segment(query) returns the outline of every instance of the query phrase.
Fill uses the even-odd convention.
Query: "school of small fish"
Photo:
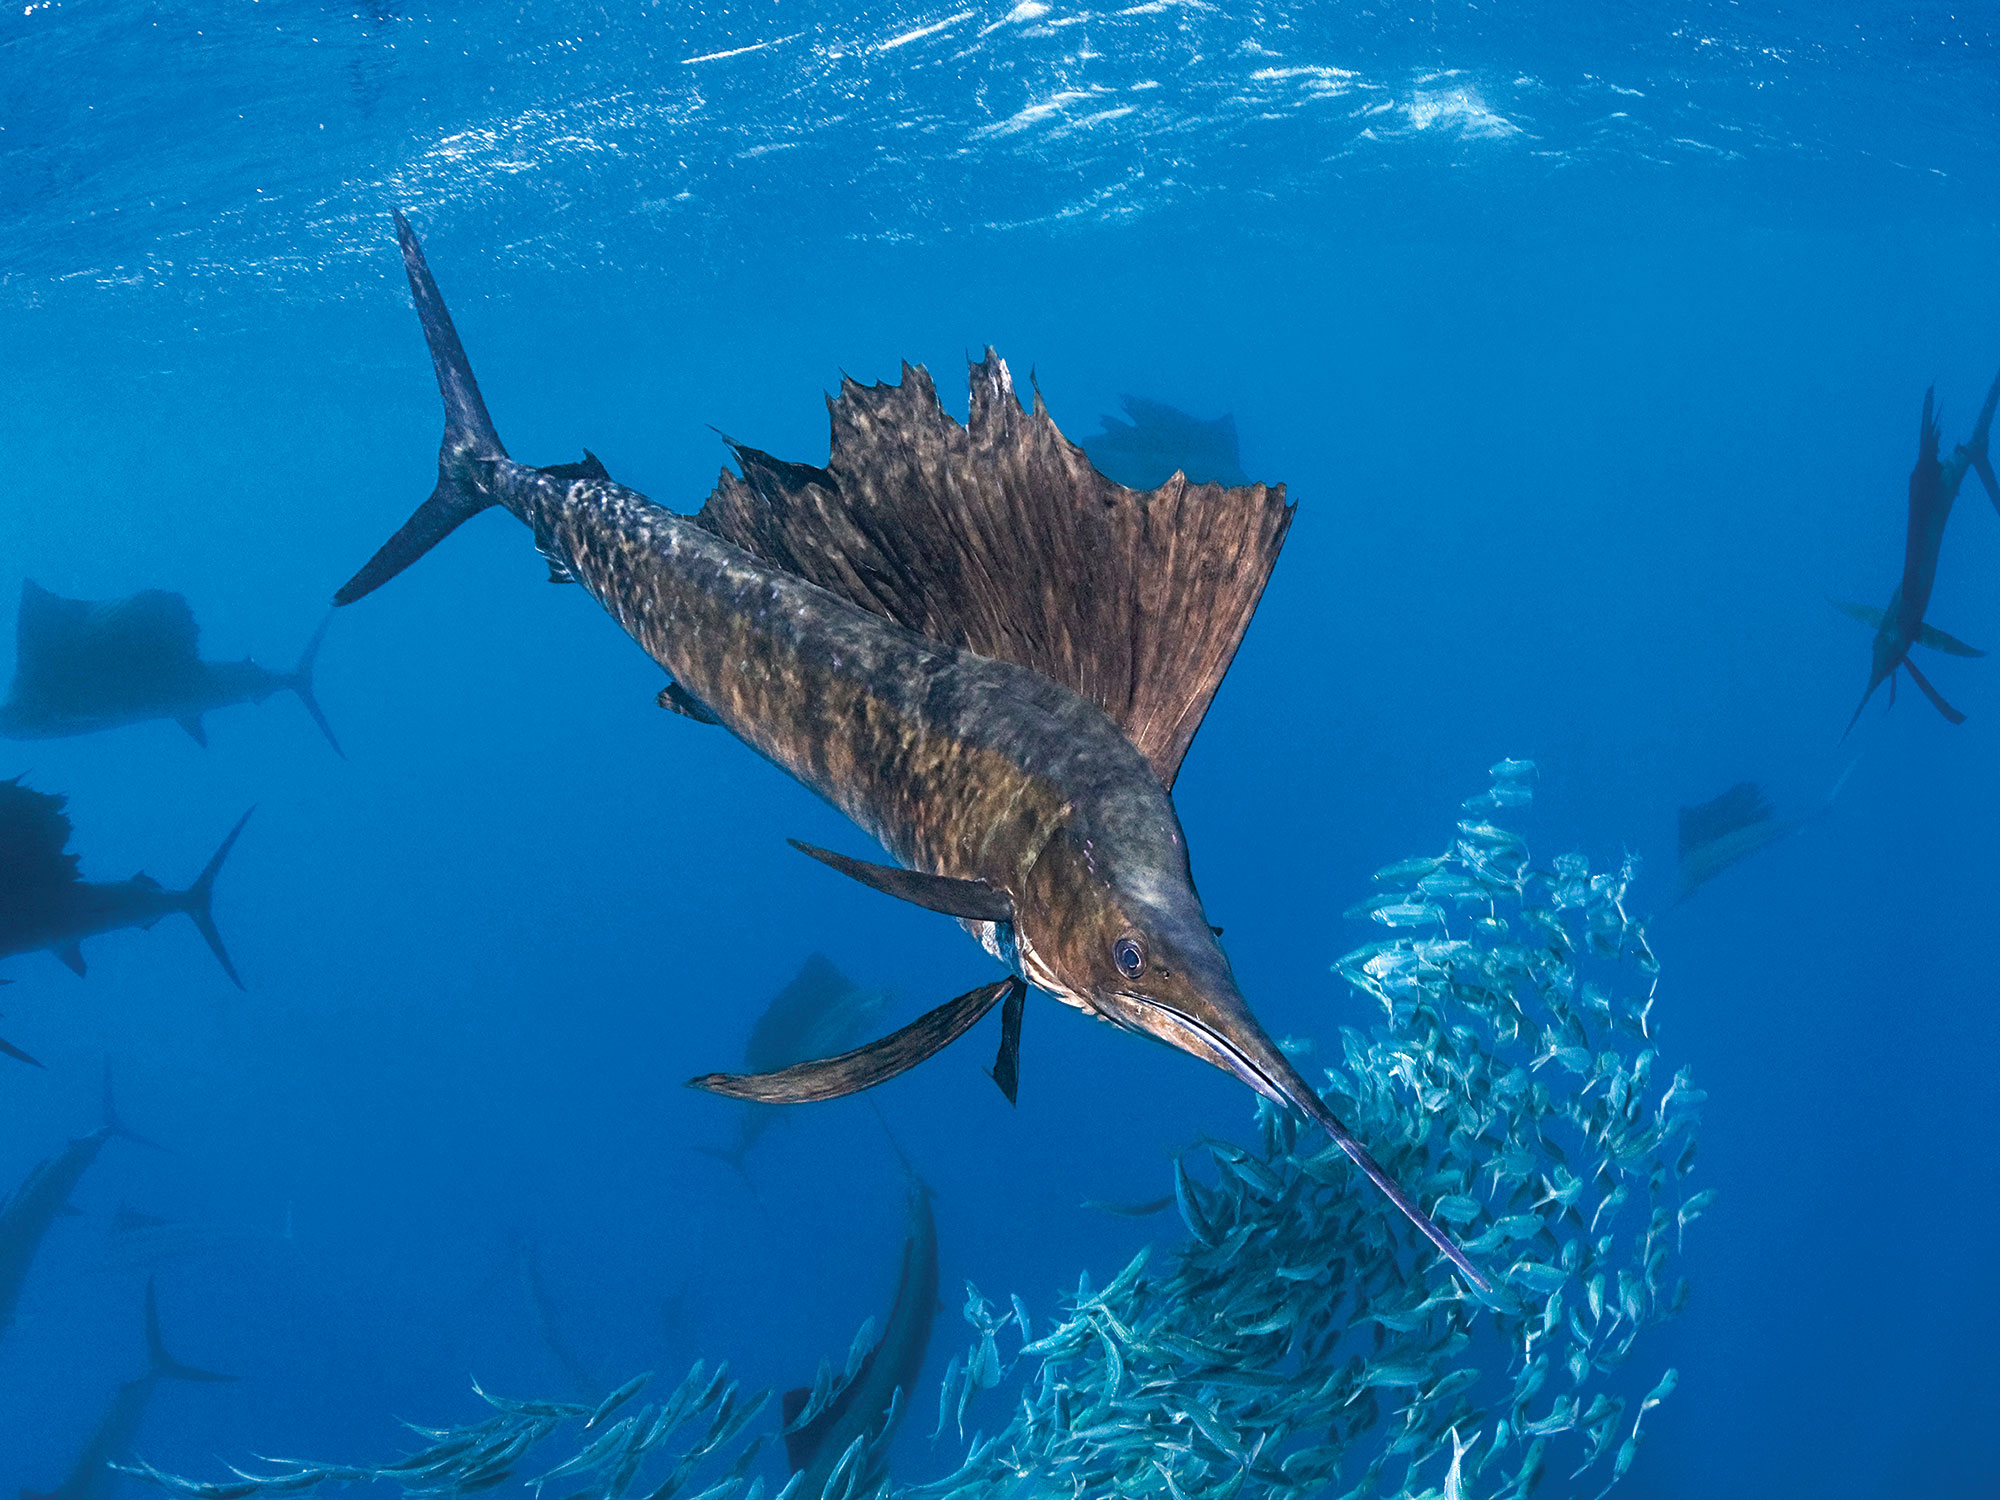
[[[1675,1390],[1677,1371],[1635,1383],[1627,1372],[1643,1332],[1682,1309],[1690,1290],[1677,1268],[1685,1230],[1712,1203],[1713,1191],[1687,1191],[1703,1095],[1683,1068],[1662,1085],[1653,1014],[1660,967],[1626,901],[1638,860],[1593,874],[1579,853],[1536,867],[1522,838],[1492,820],[1533,800],[1533,763],[1501,761],[1487,791],[1467,801],[1448,849],[1378,871],[1379,893],[1349,913],[1390,932],[1340,959],[1333,970],[1383,1007],[1371,1031],[1342,1028],[1341,1065],[1324,1071],[1341,1111],[1388,1167],[1495,1277],[1495,1293],[1481,1297],[1401,1221],[1383,1213],[1341,1152],[1260,1101],[1256,1149],[1209,1139],[1175,1162],[1174,1195],[1189,1235],[1156,1271],[1150,1245],[1099,1290],[1085,1274],[1057,1317],[1038,1318],[1017,1295],[1004,1311],[968,1284],[964,1312],[974,1339],[941,1379],[936,1436],[963,1445],[961,1463],[942,1480],[890,1488],[910,1500],[1008,1500],[1045,1495],[1278,1500],[1319,1494],[1416,1500],[1518,1500],[1553,1478],[1573,1493],[1602,1495],[1631,1469],[1650,1411]],[[707,1464],[717,1469],[695,1500],[762,1500],[764,1481],[747,1473],[766,1437],[745,1437],[765,1402],[698,1363],[669,1400],[614,1420],[646,1383],[642,1376],[592,1406],[485,1397],[497,1414],[469,1427],[418,1430],[428,1446],[378,1468],[271,1462],[270,1473],[211,1484],[130,1468],[190,1500],[289,1494],[329,1481],[393,1481],[412,1495],[460,1495],[516,1479],[596,1500],[671,1500]],[[788,1484],[779,1500],[859,1500],[871,1457],[860,1438],[815,1498]],[[809,1412],[836,1398],[873,1336],[864,1325],[840,1380],[824,1369]],[[573,1456],[542,1469],[558,1433],[577,1446]]]

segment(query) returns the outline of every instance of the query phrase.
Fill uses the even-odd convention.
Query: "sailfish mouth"
[[[1338,1147],[1445,1257],[1482,1292],[1492,1292],[1492,1284],[1434,1221],[1395,1182],[1283,1054],[1259,1034],[1258,1039],[1270,1055],[1268,1059],[1255,1058],[1243,1045],[1183,1010],[1148,996],[1128,994],[1121,997],[1172,1022],[1208,1048],[1223,1065],[1251,1088],[1274,1103],[1292,1109],[1323,1129]]]

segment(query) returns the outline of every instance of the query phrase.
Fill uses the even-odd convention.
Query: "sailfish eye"
[[[1137,979],[1144,973],[1146,961],[1144,948],[1136,936],[1128,934],[1120,938],[1113,944],[1112,955],[1118,971],[1127,979]]]

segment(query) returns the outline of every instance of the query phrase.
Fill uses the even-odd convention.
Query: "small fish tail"
[[[750,1181],[746,1165],[748,1144],[740,1140],[728,1146],[713,1146],[694,1144],[692,1150],[726,1164],[748,1183]]]
[[[1997,479],[1988,452],[1990,428],[1995,414],[1996,406],[2000,406],[2000,375],[1996,375],[1983,404],[1971,439],[1964,445],[1972,466],[1978,474],[1996,509],[2000,512],[2000,479]]]
[[[222,842],[193,884],[181,894],[182,908],[194,923],[229,978],[240,989],[245,988],[228,954],[213,920],[211,903],[214,882],[226,858],[254,810],[254,806],[242,816]]]
[[[210,1371],[187,1365],[174,1358],[164,1345],[159,1326],[155,1279],[149,1277],[146,1298],[146,1330],[149,1353],[149,1372],[151,1376],[200,1383],[225,1383],[235,1381],[235,1376]]]
[[[333,596],[336,606],[354,603],[408,567],[465,521],[496,502],[485,483],[482,465],[506,457],[445,304],[429,271],[415,233],[400,211],[393,216],[413,297],[426,336],[445,409],[445,428],[440,447],[438,481],[430,496],[384,546]]]
[[[344,752],[318,702],[314,690],[314,670],[318,653],[331,619],[330,614],[317,628],[302,652],[287,684],[298,698],[337,756],[345,760]]]

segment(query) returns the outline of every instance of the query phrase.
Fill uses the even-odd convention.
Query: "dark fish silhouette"
[[[927,1187],[911,1177],[905,1246],[896,1294],[880,1336],[864,1356],[856,1373],[809,1421],[799,1424],[814,1394],[807,1386],[786,1391],[781,1408],[788,1467],[805,1476],[789,1492],[804,1496],[820,1495],[843,1464],[860,1467],[859,1481],[845,1492],[857,1495],[872,1494],[885,1477],[890,1442],[910,1402],[926,1356],[939,1292],[938,1242]]]
[[[1921,419],[1919,455],[1909,480],[1909,510],[1903,575],[1885,611],[1850,602],[1833,601],[1837,609],[1875,628],[1870,679],[1847,728],[1850,732],[1875,690],[1887,680],[1893,701],[1896,669],[1901,666],[1948,723],[1961,724],[1965,716],[1946,702],[1908,655],[1913,645],[1922,645],[1957,656],[1976,657],[1986,654],[1924,623],[1935,581],[1945,527],[1967,470],[1976,471],[1999,511],[2000,489],[1988,456],[1989,431],[2000,396],[2000,376],[1996,378],[1981,409],[1970,442],[1958,444],[1949,459],[1940,460],[1940,434],[1934,411],[1934,387],[1926,392]]]
[[[1081,439],[1080,445],[1098,470],[1118,482],[1134,489],[1152,489],[1162,485],[1179,472],[1191,482],[1246,486],[1250,482],[1240,466],[1237,432],[1232,414],[1206,421],[1157,401],[1125,394],[1119,399],[1130,421],[1101,415],[1102,432]]]
[[[247,811],[222,842],[193,884],[183,891],[168,890],[143,873],[118,882],[85,882],[78,873],[78,856],[65,850],[72,827],[63,810],[67,798],[26,789],[17,779],[0,782],[0,958],[46,949],[81,977],[87,971],[80,944],[84,939],[127,927],[149,928],[167,914],[185,914],[195,925],[232,982],[243,988],[212,919],[211,900],[216,875],[251,814]]]
[[[974,365],[968,426],[944,413],[927,372],[905,365],[899,386],[841,385],[826,468],[785,462],[744,446],[698,517],[679,516],[611,480],[596,458],[547,470],[508,459],[412,230],[396,216],[405,264],[447,411],[436,486],[426,503],[335,597],[348,604],[389,580],[472,515],[498,504],[528,525],[554,576],[579,581],[673,678],[668,705],[728,730],[832,802],[893,853],[894,867],[806,847],[806,852],[882,891],[964,921],[1016,973],[967,993],[870,1047],[770,1074],[694,1080],[731,1097],[791,1103],[857,1092],[922,1062],[1004,1002],[996,1081],[1010,1091],[1017,1074],[1024,979],[1110,1023],[1160,1039],[1224,1070],[1317,1123],[1476,1286],[1490,1285],[1333,1114],[1252,1015],[1194,889],[1185,840],[1169,790],[1263,591],[1292,516],[1281,489],[1171,483],[1146,493],[1115,486],[1057,431],[1039,398],[1025,411],[997,354]]]
[[[775,995],[753,1027],[743,1058],[747,1073],[765,1073],[848,1050],[872,1033],[887,1005],[886,992],[858,987],[822,954],[813,953],[787,985]],[[695,1146],[696,1150],[724,1162],[742,1173],[747,1155],[778,1118],[777,1106],[745,1101],[734,1140],[726,1147]]]
[[[58,1489],[46,1493],[23,1488],[20,1500],[104,1500],[113,1492],[121,1477],[116,1465],[129,1454],[159,1381],[167,1379],[200,1383],[226,1383],[237,1378],[182,1364],[167,1351],[160,1334],[155,1284],[148,1279],[145,1308],[149,1364],[147,1373],[121,1386],[79,1458]]]
[[[0,736],[19,740],[68,737],[158,719],[172,719],[203,747],[207,743],[204,714],[241,703],[258,703],[279,691],[293,691],[337,754],[341,749],[313,694],[313,670],[326,625],[317,629],[291,673],[273,672],[251,661],[215,662],[199,658],[197,625],[186,599],[175,593],[152,589],[116,600],[96,602],[63,598],[24,580],[18,615],[16,672],[8,702],[0,705]]]
[[[570,1382],[578,1398],[594,1403],[604,1395],[602,1383],[584,1364],[564,1335],[554,1297],[543,1273],[537,1250],[532,1242],[523,1239],[516,1248],[525,1286],[541,1340]]]
[[[1685,901],[1696,889],[1728,868],[1797,830],[1800,820],[1778,818],[1776,810],[1755,783],[1743,782],[1705,803],[1679,810],[1679,888],[1676,901]]]
[[[61,1153],[38,1164],[0,1209],[0,1334],[11,1324],[25,1280],[44,1239],[55,1220],[73,1212],[69,1198],[108,1140],[116,1137],[151,1145],[124,1126],[116,1113],[107,1066],[103,1094],[103,1122],[96,1131],[70,1141]]]

